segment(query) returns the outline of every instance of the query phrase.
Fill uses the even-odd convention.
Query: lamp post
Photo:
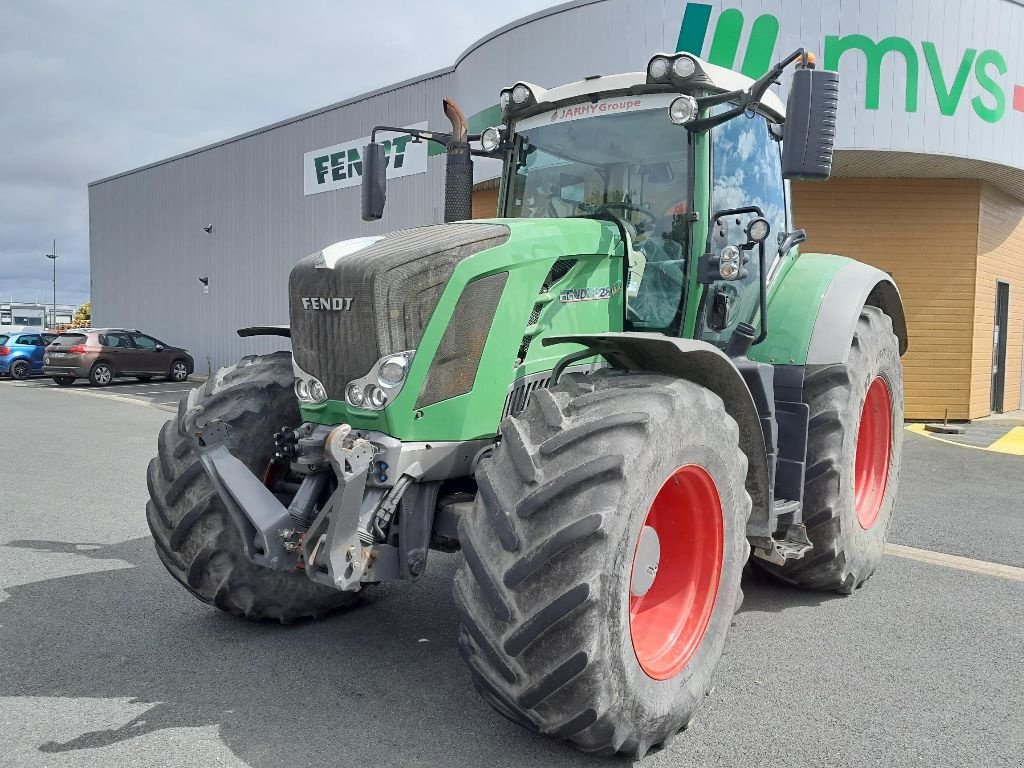
[[[45,254],[46,258],[51,259],[53,263],[53,300],[51,318],[52,327],[56,327],[56,261],[57,257],[56,250],[56,242],[54,238],[52,254]]]

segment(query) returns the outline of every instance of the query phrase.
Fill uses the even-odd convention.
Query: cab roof
[[[546,104],[555,105],[579,100],[590,95],[611,94],[629,92],[640,92],[648,88],[661,92],[666,92],[665,86],[649,86],[646,72],[629,72],[618,74],[593,77],[549,89],[526,82],[536,98],[537,111]],[[716,93],[725,93],[749,88],[755,81],[735,71],[708,63],[693,55],[693,58],[706,76],[700,83],[700,87]],[[763,111],[774,120],[781,122],[785,120],[785,107],[781,99],[773,91],[766,91],[760,102]]]

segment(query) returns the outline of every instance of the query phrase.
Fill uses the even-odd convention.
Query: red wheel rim
[[[882,505],[888,478],[892,440],[892,405],[888,385],[882,376],[876,376],[869,387],[862,411],[857,441],[854,478],[855,508],[859,523],[864,530],[870,530],[877,521]]]
[[[724,526],[721,501],[714,481],[705,469],[696,465],[684,465],[672,473],[656,495],[643,525],[656,532],[660,550],[653,582],[642,596],[634,595],[634,576],[630,581],[629,605],[630,635],[637,661],[647,675],[656,680],[667,680],[678,674],[689,662],[705,633],[715,604],[723,563]]]

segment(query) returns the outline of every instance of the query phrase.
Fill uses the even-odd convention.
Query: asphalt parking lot
[[[103,387],[92,386],[86,379],[81,379],[63,390],[64,392],[124,400],[157,407],[175,413],[179,401],[189,390],[202,383],[194,378],[184,382],[161,380],[142,382],[133,379],[118,379]],[[49,378],[34,377],[28,380],[20,382],[5,380],[0,383],[4,386],[38,389],[61,389]]]
[[[626,761],[593,758],[527,732],[496,715],[474,692],[455,647],[456,618],[449,587],[458,556],[432,554],[427,574],[418,584],[378,587],[361,606],[319,623],[285,627],[243,623],[198,602],[169,577],[157,559],[144,521],[145,471],[172,394],[130,383],[81,396],[37,381],[24,385],[0,382],[4,437],[0,442],[0,513],[0,766],[245,766],[265,768],[280,766],[619,766]],[[748,576],[745,599],[707,706],[669,748],[645,759],[643,766],[1020,766],[1024,745],[1024,529],[1024,458],[956,446],[907,433],[898,513],[889,540],[906,549],[887,558],[868,585],[850,598],[793,591]],[[151,391],[153,407],[137,403]]]

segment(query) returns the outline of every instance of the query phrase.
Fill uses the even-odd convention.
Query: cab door
[[[788,228],[785,182],[782,175],[780,147],[769,132],[767,118],[755,113],[751,118],[738,117],[712,129],[711,212],[757,205],[762,210],[772,230],[765,244],[767,270],[776,256],[778,235]],[[738,280],[720,280],[708,285],[698,329],[699,337],[724,349],[740,321],[757,325],[761,277],[756,250],[752,250],[746,266],[747,276]],[[711,252],[718,254],[726,245],[740,245],[746,241],[745,228],[755,213],[709,221]]]

